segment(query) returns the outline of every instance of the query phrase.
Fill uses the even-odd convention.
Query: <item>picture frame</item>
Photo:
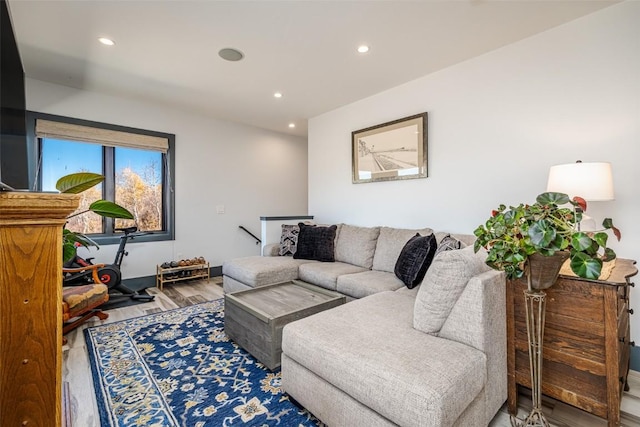
[[[428,128],[427,112],[419,114],[359,130],[352,132],[352,180],[354,184],[372,182],[426,178],[428,174],[428,158],[427,154]]]

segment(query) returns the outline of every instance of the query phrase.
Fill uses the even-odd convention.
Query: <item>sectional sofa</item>
[[[505,279],[503,274],[486,267],[484,252],[475,253],[472,246],[474,237],[469,235],[453,235],[465,248],[443,251],[434,257],[420,285],[410,290],[395,274],[394,267],[408,241],[418,233],[424,236],[434,232],[430,229],[413,230],[384,227],[361,227],[342,224],[337,227],[334,243],[334,262],[322,262],[277,255],[279,244],[266,248],[265,256],[247,257],[225,262],[223,266],[223,285],[226,293],[296,279],[345,294],[350,301],[344,305],[291,323],[284,328],[282,346],[282,385],[287,393],[329,426],[487,426],[506,399],[506,354]],[[444,233],[435,233],[437,242],[452,238]]]

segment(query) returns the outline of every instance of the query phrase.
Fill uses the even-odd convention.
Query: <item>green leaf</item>
[[[516,279],[521,278],[524,274],[524,272],[520,269],[515,266],[511,265],[507,265],[504,267],[504,271],[509,279]]]
[[[89,207],[89,209],[99,215],[106,217],[115,218],[134,219],[133,215],[126,209],[110,201],[104,200],[99,200],[92,203]]]
[[[65,228],[63,231],[63,262],[69,261],[75,256],[78,244],[84,247],[94,246],[99,249],[99,247],[97,243],[85,235],[84,234],[71,231]]]
[[[607,234],[603,232],[598,232],[593,235],[593,240],[595,240],[598,244],[598,245],[602,247],[606,247],[607,242],[608,238],[608,234]]]
[[[517,211],[511,210],[507,210],[509,211],[504,212],[503,216],[506,223],[513,223],[516,218],[517,214]]]
[[[521,263],[525,261],[525,257],[519,253],[512,253],[504,257],[504,260],[508,262],[513,264],[517,264]]]
[[[553,246],[558,249],[555,250],[564,250],[568,248],[569,244],[569,240],[564,238],[562,235],[558,234],[555,241]]]
[[[537,220],[534,224],[530,226],[528,230],[528,234],[530,238],[533,245],[539,248],[544,248],[548,247],[550,243],[556,239],[556,231],[551,224],[550,224],[545,220]]]
[[[65,262],[69,261],[73,259],[76,253],[76,249],[74,244],[75,243],[67,241],[63,243],[63,262]]]
[[[85,172],[75,173],[64,176],[59,179],[56,184],[56,188],[62,193],[73,194],[78,194],[101,183],[105,177],[99,174]]]
[[[593,242],[591,238],[587,234],[583,232],[578,232],[574,234],[573,233],[571,241],[571,245],[575,250],[580,251],[584,251],[588,249],[592,246]]]
[[[84,247],[88,247],[92,246],[98,248],[99,250],[99,245],[93,240],[87,236],[83,234],[78,233],[77,235],[76,233],[76,241],[82,245]]]
[[[551,192],[546,192],[537,196],[536,201],[543,205],[548,205],[552,204],[559,205],[570,203],[571,201],[568,195],[563,193]]]
[[[608,262],[606,261],[611,261],[617,257],[616,253],[611,249],[609,248],[605,248],[603,261]]]
[[[580,277],[590,279],[598,279],[600,275],[602,267],[602,262],[600,259],[591,257],[586,254],[579,252],[572,254],[570,265],[573,272]]]
[[[93,246],[99,248],[99,245],[94,241],[85,235],[81,233],[74,232],[64,228],[63,233],[63,238],[64,244],[71,243],[75,246],[79,244],[84,247]]]

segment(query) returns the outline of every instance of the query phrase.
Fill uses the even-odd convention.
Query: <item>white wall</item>
[[[260,248],[251,237],[237,227],[242,224],[258,236],[261,230],[260,215],[305,215],[307,211],[307,143],[301,138],[205,117],[155,104],[137,102],[93,92],[82,91],[27,78],[27,109],[34,111],[176,134],[175,198],[176,202],[176,241],[133,243],[127,246],[129,254],[123,263],[123,278],[155,275],[156,264],[182,257],[204,256],[212,266],[220,266],[225,259],[260,254]],[[91,252],[98,262],[112,263],[117,247],[109,244]],[[217,205],[225,205],[225,214],[216,214]]]
[[[320,222],[341,222],[364,225],[384,225],[414,227],[430,226],[435,229],[470,233],[501,203],[533,202],[537,194],[545,191],[549,166],[576,161],[610,161],[613,167],[616,201],[592,203],[588,213],[600,222],[606,216],[612,217],[623,234],[622,241],[612,245],[620,257],[640,260],[640,71],[640,2],[625,2],[503,48],[311,119],[309,125],[309,213]],[[429,113],[428,179],[360,184],[351,184],[351,132],[360,129],[425,111]],[[632,297],[632,306],[639,312],[640,297]],[[632,316],[633,329],[638,330],[640,318]]]

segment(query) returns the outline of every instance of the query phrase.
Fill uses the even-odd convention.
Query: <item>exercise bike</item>
[[[98,269],[97,273],[101,283],[107,286],[109,290],[110,298],[114,298],[127,297],[135,300],[152,301],[156,297],[152,295],[141,294],[129,288],[122,283],[121,274],[121,265],[124,258],[128,253],[125,249],[127,242],[143,235],[152,234],[152,232],[137,232],[137,226],[132,227],[118,228],[114,231],[122,231],[123,235],[120,238],[119,246],[113,264],[107,264],[103,267]],[[67,274],[63,279],[63,285],[70,286],[89,283],[93,283],[93,279],[91,269],[73,274]],[[93,257],[84,259],[76,254],[74,258],[63,265],[67,268],[77,268],[86,267],[93,264]]]

